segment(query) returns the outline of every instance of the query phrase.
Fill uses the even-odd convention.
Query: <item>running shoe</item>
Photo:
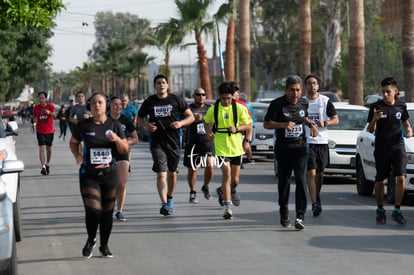
[[[43,175],[47,175],[46,167],[44,165],[41,169],[41,174]]]
[[[107,246],[100,246],[99,249],[101,253],[102,257],[113,258],[113,255],[109,249],[109,247]]]
[[[115,215],[116,219],[119,221],[126,221],[126,219],[121,211],[117,211]]]
[[[395,209],[394,211],[393,209],[392,216],[393,220],[400,224],[406,224],[407,222],[407,221],[404,217],[399,209]]]
[[[174,202],[172,198],[168,199],[167,200],[167,207],[169,214],[169,215],[173,213],[174,211]]]
[[[386,220],[385,209],[381,208],[377,208],[376,213],[376,222],[379,224],[386,224]]]
[[[216,192],[218,196],[218,202],[220,206],[224,206],[224,202],[223,193],[221,187],[218,187],[216,190]]]
[[[88,239],[84,247],[83,248],[82,253],[83,257],[87,258],[91,258],[92,256],[92,251],[93,249],[96,245],[96,239],[94,239],[91,241]]]
[[[161,208],[160,209],[160,214],[165,216],[170,215],[168,208],[168,207],[167,203],[163,203]]]
[[[312,206],[312,212],[314,217],[319,216],[321,213],[322,209],[320,205],[318,204],[320,203],[313,203]]]
[[[49,165],[45,165],[46,173],[46,175],[49,175],[50,171],[50,166]]]
[[[280,210],[280,225],[281,223],[282,227],[289,228],[291,226],[289,218],[288,213],[287,211],[282,213]]]
[[[235,191],[237,190],[232,190],[231,194],[231,198],[234,205],[235,206],[239,206],[240,204],[240,199],[241,201],[240,195]]]
[[[304,221],[302,219],[296,218],[295,223],[294,225],[296,229],[301,230],[303,230],[305,228]]]
[[[212,195],[210,194],[209,189],[208,187],[203,185],[201,189],[202,193],[203,192],[205,199],[210,200],[212,199]]]
[[[198,201],[196,197],[196,193],[190,193],[189,202],[189,203],[196,204],[198,203]]]
[[[232,219],[233,217],[232,211],[230,206],[225,206],[225,210],[223,216],[224,219]]]

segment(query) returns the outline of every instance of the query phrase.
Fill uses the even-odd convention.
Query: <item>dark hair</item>
[[[44,91],[40,91],[39,93],[38,91],[38,95],[39,97],[42,93],[47,99],[48,94]]]
[[[87,95],[84,93],[86,92],[84,92],[80,90],[80,92],[79,90],[76,94],[76,96],[79,94]]]
[[[110,99],[111,102],[116,99],[120,99],[120,97],[116,96],[112,96]]]
[[[302,86],[302,79],[297,75],[290,75],[286,78],[285,85],[286,90],[290,85],[295,84],[301,84]]]
[[[388,77],[384,78],[381,82],[381,87],[382,87],[390,85],[396,87],[397,87],[397,82],[395,78],[393,77]]]
[[[219,95],[228,94],[229,94],[233,95],[235,91],[235,87],[237,87],[234,82],[224,82],[219,85],[218,90]]]
[[[154,79],[153,83],[155,86],[156,81],[159,79],[165,79],[168,84],[168,79],[165,75],[161,74],[159,74],[155,76]]]
[[[307,76],[306,77],[304,81],[306,85],[307,80],[310,78],[314,78],[318,81],[317,82],[319,86],[321,82],[318,76],[311,74]]]
[[[110,108],[108,98],[104,93],[100,92],[95,92],[87,99],[86,104],[86,108],[89,112],[91,110],[90,105],[91,105],[91,101],[94,97],[99,95],[105,98],[106,104],[106,110],[107,112]]]

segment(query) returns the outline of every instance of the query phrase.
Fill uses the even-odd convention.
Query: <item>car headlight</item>
[[[407,155],[408,164],[414,164],[414,153],[412,152],[408,152],[406,153]]]
[[[328,145],[329,149],[335,149],[336,145],[335,141],[331,140],[328,140]]]

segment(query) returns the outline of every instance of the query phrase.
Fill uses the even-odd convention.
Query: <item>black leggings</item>
[[[101,246],[106,246],[108,243],[109,237],[111,233],[113,222],[113,213],[116,196],[117,185],[118,183],[116,173],[110,173],[114,175],[107,175],[103,177],[93,179],[80,175],[80,188],[85,210],[85,222],[89,240],[92,240],[96,238],[97,230],[99,224],[100,238],[100,242]]]

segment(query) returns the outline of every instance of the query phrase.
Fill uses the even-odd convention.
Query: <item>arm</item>
[[[189,109],[190,108],[186,109],[184,113],[184,119],[183,119],[179,121],[172,122],[170,125],[171,128],[176,129],[183,128],[181,127],[187,126],[194,122],[195,118],[191,110]]]
[[[72,136],[70,140],[69,146],[72,153],[74,157],[77,164],[80,165],[82,164],[83,160],[83,158],[81,154],[79,148],[80,150],[80,141],[76,139]]]
[[[402,125],[406,128],[406,132],[405,137],[407,138],[411,138],[413,136],[413,132],[412,128],[408,119],[404,121],[402,121]]]
[[[136,130],[132,132],[131,131],[131,136],[128,138],[127,139],[128,146],[131,147],[136,144],[138,144],[139,141],[137,132]]]

